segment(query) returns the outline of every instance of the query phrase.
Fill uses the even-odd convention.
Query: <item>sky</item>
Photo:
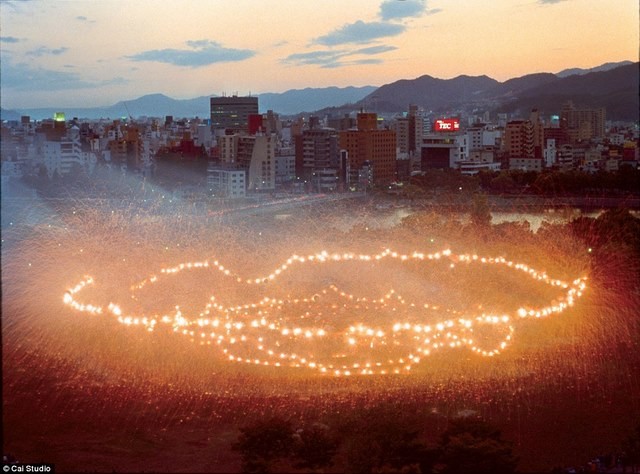
[[[271,0],[0,0],[0,94],[2,108],[105,106],[157,92],[179,99],[226,94],[247,95],[310,87],[382,85],[402,79],[412,79],[426,74],[444,79],[464,74],[473,76],[486,75],[500,81],[537,72],[557,72],[572,67],[588,68],[611,62],[627,60],[638,61],[639,13],[637,0]]]

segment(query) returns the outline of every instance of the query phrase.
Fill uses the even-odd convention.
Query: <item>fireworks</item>
[[[434,253],[415,252],[404,254],[387,249],[377,254],[335,253],[321,252],[302,256],[293,255],[268,274],[247,278],[234,272],[215,259],[186,263],[164,268],[131,286],[129,292],[130,308],[120,300],[103,305],[83,302],[78,295],[89,287],[100,284],[87,276],[63,295],[63,303],[79,312],[97,315],[109,315],[125,326],[139,327],[151,332],[163,327],[203,345],[216,346],[228,361],[261,366],[304,368],[335,375],[406,373],[434,352],[466,348],[479,356],[491,357],[499,355],[513,340],[519,320],[557,315],[576,303],[586,289],[586,277],[579,277],[570,282],[552,278],[528,265],[497,257],[486,257],[473,254],[455,254],[449,249]],[[258,287],[270,288],[284,275],[300,267],[328,264],[353,265],[360,263],[379,263],[388,259],[403,265],[427,265],[434,262],[447,262],[450,272],[467,265],[505,267],[561,292],[553,302],[541,307],[521,306],[510,312],[467,312],[426,301],[411,301],[392,289],[377,299],[344,291],[336,284],[328,284],[317,293],[297,298],[269,294],[258,300],[237,304],[223,304],[217,295],[210,295],[204,307],[192,313],[183,311],[179,305],[164,313],[145,310],[140,293],[166,279],[179,278],[189,271],[212,270],[249,292]]]

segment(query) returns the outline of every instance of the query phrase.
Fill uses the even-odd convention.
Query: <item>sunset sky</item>
[[[590,68],[609,61],[638,60],[638,0],[448,0],[270,0],[99,0],[0,0],[1,102],[3,108],[59,106],[102,106],[156,92],[182,99],[214,94],[280,92],[308,87],[381,85],[401,79],[412,79],[425,74],[448,79],[463,74],[488,76],[501,81],[535,72],[556,72],[573,67]]]

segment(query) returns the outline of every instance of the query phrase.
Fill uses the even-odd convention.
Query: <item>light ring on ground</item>
[[[76,311],[95,315],[108,314],[125,326],[140,326],[151,332],[160,327],[166,327],[199,343],[218,347],[226,360],[259,366],[305,368],[336,375],[405,373],[432,353],[448,349],[465,348],[480,356],[492,357],[501,353],[513,340],[517,321],[529,318],[540,318],[558,314],[575,304],[586,288],[586,277],[582,276],[570,282],[554,279],[524,263],[519,263],[500,257],[484,257],[472,254],[454,254],[449,250],[427,254],[419,252],[403,254],[388,249],[378,254],[330,253],[325,251],[304,256],[294,255],[267,275],[247,279],[231,271],[215,259],[185,263],[162,270],[131,286],[131,299],[146,286],[155,284],[163,278],[196,269],[213,269],[243,285],[250,287],[275,281],[294,265],[334,262],[374,262],[389,258],[401,262],[423,262],[449,260],[451,266],[474,263],[501,266],[520,272],[534,280],[565,291],[553,303],[539,308],[521,307],[512,313],[495,313],[466,314],[450,308],[442,308],[426,302],[408,301],[393,290],[378,298],[369,298],[344,292],[334,284],[328,285],[318,293],[299,299],[282,299],[267,297],[255,302],[233,306],[218,303],[214,294],[197,315],[184,314],[178,305],[171,313],[147,315],[135,313],[123,308],[122,303],[112,302],[104,306],[80,301],[77,295],[87,287],[96,283],[92,277],[86,277],[64,293],[63,302]],[[385,315],[383,324],[370,325],[338,319],[341,314],[364,310]],[[284,316],[286,311],[303,311],[307,315],[318,314],[331,316],[307,325],[297,324]],[[491,347],[484,347],[477,334],[488,329],[496,333]],[[434,315],[439,316],[439,320],[433,321]]]

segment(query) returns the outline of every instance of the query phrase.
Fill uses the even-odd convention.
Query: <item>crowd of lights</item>
[[[520,307],[511,314],[468,314],[423,302],[409,302],[393,290],[379,298],[367,298],[342,291],[333,283],[309,298],[285,299],[265,297],[257,302],[232,306],[220,304],[213,295],[198,314],[187,315],[177,306],[168,314],[135,314],[112,302],[105,306],[82,303],[76,296],[88,286],[95,285],[94,279],[88,276],[63,294],[63,302],[76,311],[95,315],[108,314],[124,325],[141,327],[151,332],[163,326],[200,344],[218,346],[226,360],[261,366],[307,368],[334,375],[406,373],[432,353],[445,349],[466,348],[481,356],[492,357],[501,353],[513,341],[516,321],[528,318],[541,318],[561,313],[576,302],[586,289],[586,276],[567,282],[554,279],[526,264],[514,262],[501,257],[483,257],[471,254],[454,254],[449,250],[428,254],[417,252],[402,254],[388,249],[375,255],[349,253],[331,254],[325,251],[305,256],[293,255],[268,275],[247,279],[226,268],[217,260],[183,263],[163,270],[131,286],[131,296],[135,301],[137,292],[165,278],[188,270],[213,269],[243,285],[265,285],[275,280],[292,266],[334,262],[375,262],[386,258],[404,262],[446,260],[452,270],[457,265],[472,264],[503,266],[519,271],[534,280],[562,290],[562,294],[551,304],[541,308]],[[482,328],[489,328],[498,334],[491,347],[483,347]],[[364,322],[350,323],[344,316],[358,314]],[[383,324],[364,323],[368,319],[375,319]],[[377,318],[366,318],[367,313],[376,314]],[[299,317],[286,317],[291,311]]]

